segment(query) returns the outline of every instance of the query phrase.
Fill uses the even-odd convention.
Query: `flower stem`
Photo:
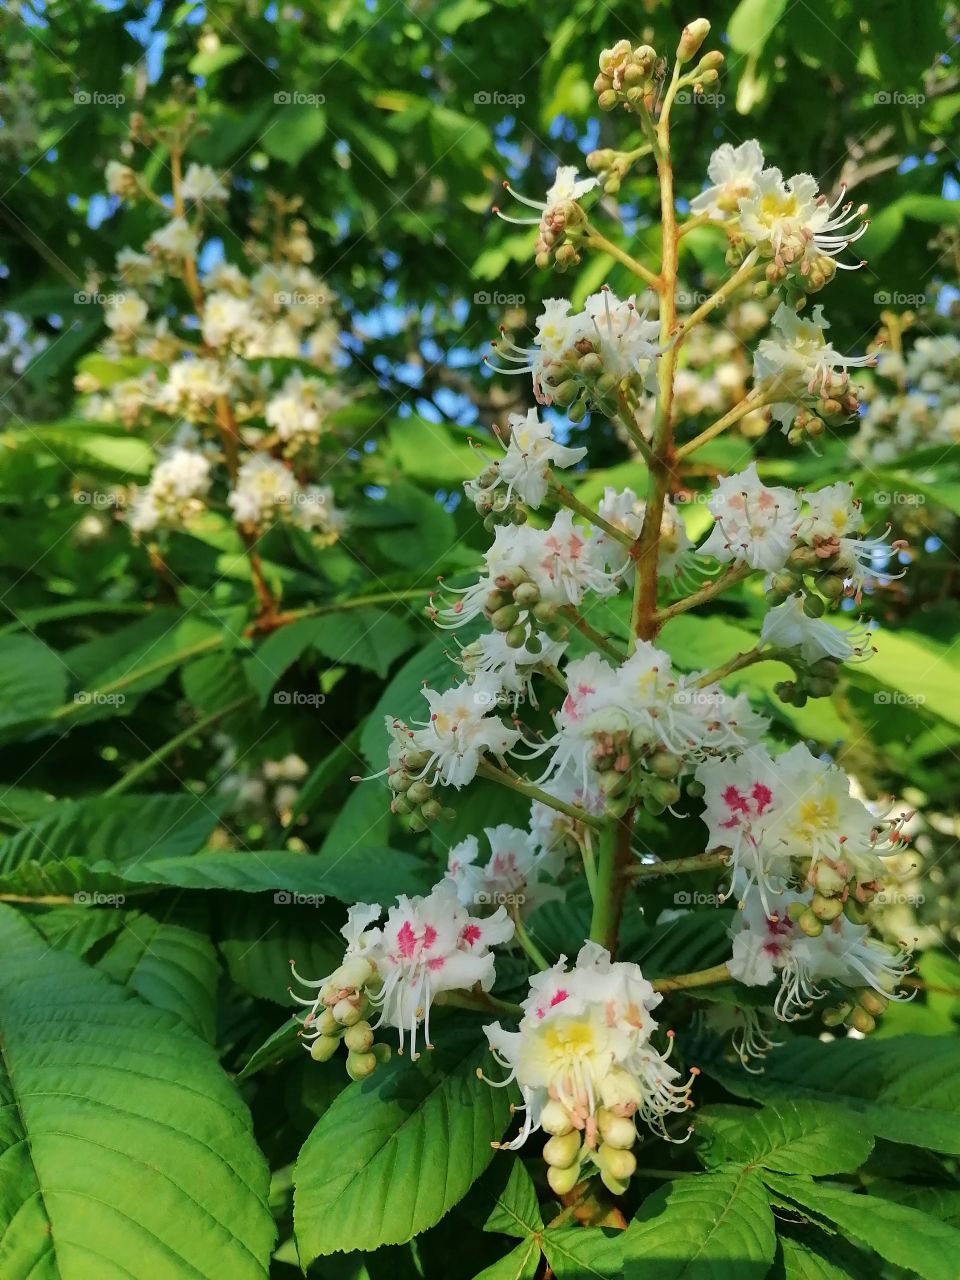
[[[519,907],[515,906],[509,909],[509,913],[515,925],[515,937],[524,951],[540,971],[544,971],[550,968],[550,963],[543,954],[529,933],[522,921],[520,915]]]
[[[600,830],[603,826],[599,819],[576,806],[560,800],[534,784],[525,781],[485,761],[481,761],[477,775],[499,783],[531,799],[539,802],[564,814],[580,824]]]
[[[658,993],[665,994],[712,985],[717,985],[731,980],[731,975],[727,963],[720,964],[707,969],[660,979],[654,979],[651,984]]]
[[[594,902],[589,938],[605,947],[611,954],[615,954],[625,894],[628,882],[624,873],[632,856],[631,845],[633,826],[633,810],[629,810],[621,820],[609,820],[601,833]]]
[[[656,615],[658,627],[672,618],[697,607],[723,593],[726,589],[748,577],[752,571],[749,566],[740,564],[730,567],[722,576],[705,585],[689,596],[659,610]]]
[[[520,1018],[524,1013],[519,1005],[505,1001],[479,989],[479,987],[469,991],[458,991],[454,990],[438,993],[434,999],[434,1004],[472,1010],[487,1013],[499,1013],[512,1017]]]
[[[761,650],[758,646],[753,649],[737,654],[726,663],[699,677],[695,682],[695,686],[701,688],[718,681],[737,671],[754,664],[765,661],[787,661],[783,651],[777,649]]]
[[[675,874],[692,873],[727,866],[730,851],[725,849],[649,864],[635,862],[625,869],[625,874],[635,880]]]
[[[683,321],[675,328],[672,341],[675,345],[679,346],[691,330],[705,319],[715,310],[727,302],[734,291],[748,281],[755,268],[759,254],[759,249],[754,247],[734,274]]]
[[[687,457],[716,437],[729,427],[756,409],[764,406],[768,401],[754,390],[724,415],[690,441],[682,445],[676,451],[674,459],[678,462]]]
[[[598,648],[605,652],[618,664],[624,660],[624,656],[619,650],[608,638],[591,626],[581,614],[572,606],[566,606],[561,609],[562,614],[574,624],[578,630]]]
[[[629,534],[618,528],[606,520],[590,507],[583,503],[568,489],[557,481],[550,486],[550,492],[560,504],[583,517],[613,539],[629,549],[633,544],[633,539]]]
[[[662,282],[660,278],[638,261],[587,223],[587,232],[584,243],[588,246],[605,252],[619,262],[657,292],[661,292]]]

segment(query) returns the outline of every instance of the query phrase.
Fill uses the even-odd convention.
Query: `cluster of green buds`
[[[788,442],[793,445],[801,444],[810,437],[819,437],[826,428],[836,429],[848,423],[859,413],[860,401],[855,388],[849,383],[842,383],[840,379],[833,377],[833,386],[827,385],[815,403],[799,407],[787,435]]]
[[[474,502],[475,511],[482,517],[485,530],[490,533],[499,525],[521,525],[527,523],[528,511],[506,485],[501,487],[499,482],[500,462],[496,459],[469,485],[467,492]]]
[[[882,887],[876,879],[860,880],[852,861],[843,857],[832,859],[822,857],[807,864],[805,879],[814,891],[809,905],[795,918],[798,925],[809,937],[819,936],[824,926],[833,922],[843,913],[854,924],[865,924],[868,917],[868,907]]]
[[[632,46],[629,40],[622,39],[611,48],[603,50],[599,59],[599,74],[593,82],[600,110],[611,111],[620,103],[629,112],[642,107],[652,114],[664,72],[664,64],[650,45]]]
[[[617,150],[610,148],[600,148],[589,153],[586,158],[586,166],[598,179],[605,194],[614,195],[620,191],[623,182],[638,155],[647,152],[645,147],[635,152]]]
[[[841,563],[838,543],[834,551],[831,545],[822,541],[813,547],[805,544],[795,546],[789,556],[784,570],[773,575],[766,598],[771,605],[781,604],[790,596],[801,591],[805,592],[804,611],[811,618],[820,618],[829,606],[836,606],[844,596],[846,580]]]
[[[580,206],[575,200],[568,200],[559,204],[548,207],[541,217],[534,249],[536,266],[543,270],[552,264],[558,272],[564,273],[569,267],[581,265],[580,246],[587,230],[587,218]]]
[[[507,646],[513,649],[525,648],[530,653],[539,653],[542,648],[541,632],[554,641],[565,640],[570,630],[557,604],[542,600],[540,589],[520,567],[504,571],[494,581],[494,586],[485,599],[484,614],[494,630],[504,633]]]
[[[589,411],[593,410],[608,418],[616,416],[619,410],[618,395],[622,380],[606,369],[599,342],[584,336],[555,359],[545,363],[545,374],[549,381],[551,397],[555,405],[566,410],[568,419],[576,424],[582,422]]]
[[[388,783],[394,794],[390,806],[391,812],[400,817],[404,826],[413,833],[423,832],[433,823],[439,820],[450,821],[456,815],[454,810],[441,804],[436,795],[436,789],[419,776],[429,761],[429,753],[411,748],[404,751],[397,764],[389,769],[387,776]]]
[[[614,1194],[623,1194],[636,1167],[636,1159],[632,1150],[637,1138],[637,1131],[631,1112],[636,1109],[630,1103],[611,1108],[600,1107],[590,1121],[590,1129],[575,1127],[574,1120],[564,1103],[551,1098],[545,1105],[541,1117],[541,1127],[551,1135],[543,1149],[543,1157],[547,1167],[547,1181],[556,1195],[566,1195],[591,1170],[583,1168],[588,1162],[596,1167],[605,1186]]]
[[[592,762],[599,775],[599,785],[605,799],[605,808],[609,816],[619,818],[638,802],[652,815],[659,815],[680,799],[681,789],[677,780],[683,763],[679,756],[661,749],[652,749],[651,744],[640,729],[633,730],[599,731],[593,736]]]
[[[354,956],[347,959],[331,976],[320,991],[318,1002],[319,1012],[309,1015],[303,1026],[314,1033],[309,1053],[315,1062],[326,1062],[334,1056],[342,1043],[346,1051],[346,1071],[351,1080],[361,1080],[372,1074],[378,1065],[387,1061],[391,1055],[390,1045],[374,1042],[374,1031],[366,1017],[372,1009],[370,994],[376,994],[380,980],[373,965],[362,956]]]
[[[822,1014],[822,1021],[829,1029],[843,1025],[854,1030],[863,1035],[868,1035],[875,1030],[879,1019],[886,1010],[889,1000],[871,987],[866,987],[850,993],[850,998],[843,1000],[838,1004],[825,1009]]]

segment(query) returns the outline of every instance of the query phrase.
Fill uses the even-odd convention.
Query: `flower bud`
[[[406,792],[406,798],[412,805],[420,805],[427,801],[432,797],[433,791],[432,787],[422,780],[411,783]]]
[[[440,801],[434,798],[428,801],[420,807],[420,813],[423,819],[427,822],[434,822],[444,817],[445,810]]]
[[[368,1021],[360,1021],[347,1029],[342,1038],[347,1050],[362,1054],[370,1051],[374,1038],[374,1033]]]
[[[361,1013],[356,1003],[347,997],[338,1001],[334,1006],[332,1011],[335,1019],[342,1026],[351,1026],[361,1020]]]
[[[335,1054],[339,1046],[339,1039],[331,1036],[321,1035],[311,1044],[310,1055],[313,1060],[319,1062],[326,1062]]]
[[[530,608],[539,602],[540,598],[540,591],[538,587],[533,581],[520,583],[515,590],[513,596],[514,602],[522,608]]]
[[[602,1107],[598,1113],[598,1125],[600,1134],[604,1143],[611,1147],[626,1150],[633,1146],[637,1137],[637,1131],[634,1121],[630,1118],[618,1115]]]
[[[568,1110],[557,1099],[549,1099],[543,1107],[540,1120],[541,1128],[550,1135],[562,1136],[570,1133],[573,1129]]]
[[[817,579],[817,588],[824,596],[831,600],[836,600],[842,597],[845,589],[843,576],[839,574],[825,574]]]
[[[520,649],[525,646],[527,635],[526,627],[522,625],[518,625],[511,628],[506,634],[505,641],[508,648],[515,649]]]
[[[700,61],[698,70],[704,72],[711,70],[718,70],[722,65],[725,60],[724,54],[718,50],[707,52]]]
[[[868,1035],[875,1030],[876,1026],[875,1018],[861,1006],[859,1005],[854,1007],[849,1019],[849,1025],[854,1029],[864,1035]]]
[[[822,616],[825,610],[825,603],[819,596],[812,594],[807,594],[804,599],[803,608],[805,615],[811,618],[818,618]]]
[[[823,923],[811,909],[807,908],[798,916],[796,923],[797,925],[804,934],[809,937],[817,937],[822,933],[824,927]]]
[[[352,1080],[360,1080],[370,1076],[377,1066],[377,1057],[373,1052],[359,1053],[350,1051],[347,1056],[346,1070]]]
[[[604,1142],[599,1146],[596,1159],[602,1173],[606,1173],[619,1182],[625,1182],[631,1177],[636,1168],[636,1158],[630,1150],[615,1148]]]
[[[868,987],[859,992],[857,997],[859,1006],[874,1018],[879,1017],[885,1012],[888,1002],[886,998]]]
[[[650,770],[659,778],[666,779],[674,779],[680,771],[682,762],[680,758],[672,753],[664,751],[657,751],[650,758],[648,762]]]
[[[515,605],[509,605],[495,611],[490,620],[493,627],[496,631],[506,632],[512,629],[519,619],[520,611]]]
[[[811,898],[810,908],[819,920],[825,922],[831,922],[843,913],[843,905],[838,897],[827,897],[816,891]]]
[[[618,99],[616,91],[612,89],[606,89],[598,95],[598,105],[601,110],[606,111],[611,111],[616,107]]]
[[[822,1014],[822,1022],[828,1027],[833,1027],[838,1026],[845,1022],[851,1011],[851,1004],[843,1001],[840,1005],[824,1010]]]
[[[557,1196],[562,1196],[570,1192],[580,1179],[580,1167],[577,1163],[567,1168],[560,1168],[556,1166],[548,1166],[547,1173],[547,1180],[550,1187]]]
[[[690,61],[700,48],[710,30],[710,22],[704,18],[699,18],[688,24],[683,29],[676,54],[678,62],[682,65]]]
[[[392,1051],[388,1043],[379,1042],[372,1045],[372,1052],[378,1064],[382,1065],[388,1061],[392,1055]]]
[[[827,862],[821,860],[812,868],[808,876],[809,882],[814,885],[820,895],[827,896],[835,896],[841,893],[846,885],[849,877]]]
[[[553,1136],[548,1140],[543,1149],[543,1158],[548,1165],[558,1168],[565,1169],[579,1163],[578,1158],[581,1145],[581,1137],[579,1131],[572,1129],[569,1133]]]

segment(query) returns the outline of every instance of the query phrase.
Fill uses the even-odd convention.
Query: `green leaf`
[[[757,1111],[744,1111],[741,1123],[733,1127],[725,1123],[719,1131],[710,1131],[710,1108],[700,1111],[695,1121],[696,1132],[706,1135],[706,1141],[700,1144],[699,1152],[708,1168],[732,1163],[762,1167],[779,1172],[818,1175],[855,1171],[868,1159],[873,1148],[873,1139],[861,1118],[840,1107],[814,1103],[781,1101]]]
[[[421,691],[425,682],[433,688],[445,689],[455,682],[458,672],[448,655],[445,642],[436,637],[409,659],[392,678],[365,723],[361,736],[361,751],[374,769],[385,768],[388,738],[384,723],[387,716],[408,722],[425,718],[426,702]]]
[[[545,1231],[540,1239],[541,1247],[557,1280],[609,1280],[623,1275],[623,1255],[624,1233],[620,1231],[610,1234],[599,1228],[565,1227]]]
[[[338,931],[343,919],[343,912],[324,911],[322,898],[313,905],[297,901],[277,902],[278,894],[272,901],[246,897],[229,900],[224,909],[218,930],[218,944],[227,964],[230,976],[237,985],[257,998],[270,1000],[288,1009],[292,1006],[290,960],[294,961],[299,972],[309,978],[321,978],[332,972],[343,959],[344,942]]]
[[[501,1259],[477,1274],[474,1280],[534,1280],[538,1272],[541,1256],[540,1242],[536,1237],[531,1236],[519,1244]]]
[[[288,1060],[304,1052],[300,1038],[301,1024],[295,1017],[291,1017],[256,1049],[236,1077],[238,1081],[248,1078],[267,1066]]]
[[[286,103],[279,106],[261,136],[260,143],[267,155],[291,165],[297,165],[311,149],[317,145],[326,132],[326,115],[322,106],[305,103],[292,104]]]
[[[437,1222],[466,1192],[493,1157],[491,1142],[500,1139],[509,1121],[509,1090],[492,1088],[477,1078],[476,1067],[489,1061],[488,1050],[475,1021],[458,1030],[451,1020],[437,1036],[436,1049],[412,1064],[408,1058],[393,1059],[365,1081],[351,1084],[338,1096],[315,1127],[301,1151],[295,1173],[294,1225],[303,1267],[316,1258],[344,1250],[372,1250],[384,1244],[402,1244]]]
[[[721,1171],[680,1179],[660,1189],[646,1201],[623,1237],[626,1280],[648,1280],[655,1275],[658,1280],[757,1280],[766,1275],[773,1260],[776,1244],[774,1221],[760,1176],[755,1170]]]
[[[957,1259],[960,1255],[960,1231],[908,1206],[834,1186],[818,1184],[807,1178],[793,1178],[778,1174],[767,1174],[764,1179],[776,1191],[819,1220],[825,1220],[835,1225],[846,1236],[864,1245],[923,1280],[955,1280]]]
[[[741,0],[731,17],[727,29],[731,46],[737,53],[744,54],[754,52],[761,48],[778,25],[787,6],[786,0]]]
[[[519,1158],[511,1162],[510,1174],[506,1185],[497,1198],[495,1205],[484,1226],[484,1231],[499,1232],[515,1236],[523,1236],[538,1232],[544,1227],[533,1181]]]
[[[780,1268],[773,1273],[781,1280],[851,1280],[851,1272],[838,1266],[807,1243],[801,1243],[787,1236],[781,1236],[778,1241],[780,1253]],[[827,1251],[836,1252],[834,1242],[824,1240],[824,1246]]]
[[[954,1038],[903,1036],[886,1041],[839,1041],[829,1044],[799,1039],[768,1057],[763,1075],[755,1077],[705,1060],[701,1066],[737,1096],[780,1102],[787,1099],[834,1103],[858,1115],[876,1136],[945,1153],[960,1154],[960,1107],[952,1081],[960,1071],[960,1043]]]
[[[217,72],[231,65],[244,56],[246,51],[241,45],[223,44],[214,49],[200,51],[191,58],[188,64],[188,69],[191,75],[208,78]]]
[[[266,1280],[275,1230],[267,1204],[268,1169],[252,1135],[249,1113],[209,1047],[169,1014],[144,1005],[68,952],[54,951],[8,906],[0,906],[0,1033],[2,1037],[0,1151],[6,1189],[0,1208],[5,1276],[65,1277],[150,1275],[151,1280],[181,1280],[185,1276],[229,1275],[232,1280]]]
[[[0,638],[0,729],[6,729],[45,717],[63,703],[66,695],[68,669],[60,655],[30,634],[14,633]]]
[[[384,678],[395,659],[414,644],[417,636],[413,629],[403,618],[374,607],[342,612],[314,619],[310,644],[323,656],[335,662],[361,666]]]
[[[166,915],[128,912],[123,915],[123,930],[110,949],[97,964],[99,969],[137,994],[144,1002],[175,1014],[186,1026],[208,1041],[213,1042],[215,1035],[216,992],[219,968],[214,947],[204,933],[170,918],[172,904]]]

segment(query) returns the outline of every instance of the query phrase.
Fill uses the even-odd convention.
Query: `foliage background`
[[[291,1166],[313,1125],[345,1081],[301,1057],[259,1072],[250,1056],[284,1022],[289,955],[308,956],[301,968],[329,969],[344,901],[429,884],[446,846],[480,826],[495,804],[499,821],[524,820],[479,785],[451,826],[417,840],[393,826],[377,786],[350,788],[383,754],[382,712],[405,715],[448,666],[421,600],[436,577],[468,569],[486,543],[471,506],[457,500],[463,476],[476,470],[468,434],[531,402],[527,386],[490,379],[479,360],[506,311],[516,329],[531,325],[543,297],[627,284],[612,261],[593,260],[560,283],[533,267],[529,233],[506,226],[488,214],[505,176],[534,196],[556,166],[608,141],[609,122],[596,111],[591,88],[598,48],[626,35],[661,47],[694,15],[673,4],[332,0],[302,7],[223,4],[11,4],[5,14],[0,256],[5,309],[17,338],[43,347],[24,357],[13,348],[0,398],[0,926],[20,958],[3,982],[12,1051],[25,1063],[42,1055],[25,1008],[40,1008],[66,1028],[86,1001],[107,1003],[125,986],[139,997],[144,1037],[177,1036],[192,1090],[223,1091],[219,1116],[192,1120],[248,1171],[246,1193],[262,1200],[267,1169],[244,1135],[241,1094],[271,1173],[270,1207],[281,1226],[275,1275],[292,1274]],[[298,626],[252,642],[249,573],[239,548],[182,538],[171,563],[179,584],[171,594],[110,510],[90,537],[82,495],[124,485],[149,473],[151,442],[117,427],[80,422],[71,413],[74,366],[103,336],[100,309],[82,300],[148,229],[104,192],[106,162],[123,154],[130,111],[190,93],[208,130],[195,156],[225,170],[234,181],[216,234],[228,258],[248,235],[251,210],[266,187],[298,196],[318,250],[314,266],[339,296],[344,379],[364,412],[366,497],[339,546],[316,553],[276,538],[263,547],[270,580],[282,584],[285,607],[320,611]],[[842,276],[829,290],[832,336],[840,350],[859,351],[876,335],[884,310],[918,312],[916,332],[949,332],[956,300],[958,158],[950,126],[960,104],[953,7],[853,0],[743,0],[709,6],[727,52],[719,106],[694,106],[679,116],[680,197],[700,189],[710,150],[755,135],[783,171],[808,170],[871,205],[868,269]],[[897,1036],[954,1036],[960,972],[956,958],[956,810],[960,737],[956,516],[960,515],[960,476],[951,450],[860,468],[847,436],[799,459],[779,440],[761,443],[772,476],[827,481],[856,472],[859,492],[913,495],[897,514],[912,542],[909,578],[868,603],[884,623],[879,656],[846,679],[831,703],[789,712],[758,678],[750,686],[766,711],[833,752],[871,795],[889,793],[918,804],[926,827],[919,922],[936,945],[920,966],[931,990],[889,1015],[882,1030]],[[317,1264],[316,1275],[472,1274],[502,1255],[502,1240],[478,1229],[488,1211],[478,1190],[413,1244]],[[190,732],[211,716],[248,770],[296,751],[310,766],[292,813],[249,814],[220,785],[227,768],[210,732]],[[732,653],[758,616],[759,602],[744,595],[669,641],[692,667]],[[654,255],[657,237],[655,181],[641,177],[619,204],[606,202],[638,256]],[[609,477],[639,487],[636,464],[602,423],[589,423],[592,473],[583,481],[595,495]],[[912,1177],[958,1208],[950,1159],[911,1154]],[[955,1104],[912,1085],[931,1126],[953,1126],[938,1150],[960,1154]],[[657,957],[661,972],[709,964],[709,928]],[[685,270],[693,288],[719,269],[709,244],[691,236]],[[354,1224],[379,1194],[376,1171],[330,1217]],[[269,1221],[220,1188],[234,1215],[249,1213],[248,1249],[263,1253]],[[909,1099],[904,1067],[925,1055],[918,1040],[905,1041],[892,1108]],[[336,1113],[316,1142],[351,1142],[351,1115]],[[554,953],[577,931],[570,917],[542,925]],[[192,1265],[211,1275],[218,1238],[201,1236]],[[181,1193],[200,1203],[215,1179],[198,1158],[194,1184]],[[325,905],[276,904],[273,894],[326,894]],[[123,908],[90,909],[82,894],[125,895]],[[905,1139],[882,1126],[876,1178],[893,1159],[883,1143]],[[936,1069],[956,1069],[956,1046],[938,1041]],[[157,1121],[169,1104],[160,1080],[146,1104]],[[673,848],[696,851],[695,833],[671,832]],[[75,695],[98,690],[123,699],[92,704]],[[884,1263],[890,1275],[912,1274],[909,1259]],[[706,460],[713,471],[732,461],[719,447]],[[316,705],[278,701],[275,693],[310,695]],[[137,1057],[135,1026],[117,1051]],[[56,1070],[96,1072],[67,1056]],[[241,1072],[240,1095],[218,1071]],[[406,1238],[404,1221],[379,1239]]]

